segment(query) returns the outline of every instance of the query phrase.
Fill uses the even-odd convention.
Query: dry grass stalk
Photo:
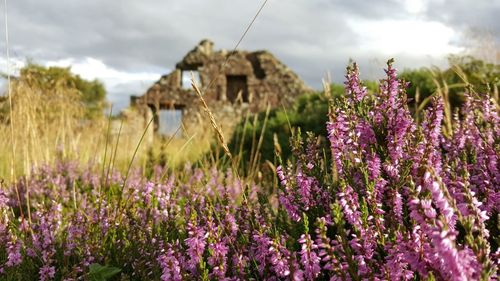
[[[332,98],[331,91],[331,77],[330,72],[327,72],[326,77],[322,79],[323,88],[324,94],[328,99]]]
[[[195,74],[191,73],[192,77],[191,82],[192,87],[198,96],[199,98],[202,103],[204,111],[206,112],[209,118],[210,122],[216,133],[219,141],[224,151],[232,162],[233,158],[231,152],[230,152],[224,137],[222,130],[218,125],[213,114],[209,108],[206,102],[203,97],[203,95],[195,81],[194,75]]]

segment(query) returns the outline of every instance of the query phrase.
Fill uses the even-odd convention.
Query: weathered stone
[[[193,90],[182,86],[182,80],[183,72],[197,71],[199,75],[204,98],[213,113],[234,123],[238,122],[243,114],[248,111],[252,113],[265,110],[269,104],[270,108],[285,106],[289,106],[298,95],[311,91],[297,75],[267,51],[250,52],[246,51],[237,51],[230,53],[224,50],[214,51],[212,42],[208,40],[203,40],[194,49],[189,52],[170,74],[163,76],[149,88],[143,96],[130,98],[133,106],[147,106],[155,113],[161,110],[175,109],[182,110],[182,120],[186,127],[195,126],[199,124],[201,108],[199,99]],[[155,122],[155,131],[159,128],[159,118]]]

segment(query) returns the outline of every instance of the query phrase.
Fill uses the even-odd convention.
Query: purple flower
[[[298,194],[304,208],[304,210],[308,210],[311,205],[312,197],[311,190],[314,183],[314,179],[306,176],[303,174],[301,169],[299,168],[297,172],[296,179],[298,191]]]
[[[19,265],[22,261],[21,248],[21,244],[20,240],[16,240],[18,241],[9,241],[7,244],[7,251],[8,255],[7,259],[6,266],[11,267]]]
[[[189,231],[188,232],[188,238],[185,239],[185,244],[188,246],[187,253],[189,259],[187,264],[188,268],[193,274],[197,274],[197,268],[202,258],[203,252],[204,254],[206,244],[206,240],[208,233],[205,233],[204,229],[189,222],[188,227]]]
[[[54,278],[55,274],[55,268],[54,266],[44,265],[41,269],[40,267],[39,276],[39,280],[42,281],[46,281],[51,279]]]
[[[256,260],[258,266],[258,270],[261,276],[264,274],[265,269],[269,262],[269,257],[270,255],[269,250],[271,243],[271,239],[267,235],[259,233],[255,233],[252,237],[254,242],[253,245],[252,257]]]
[[[346,79],[347,79],[345,83],[344,81],[345,87],[345,89],[346,93],[349,98],[358,102],[359,102],[366,96],[367,92],[367,91],[366,87],[362,86],[361,87],[361,82],[359,78],[359,71],[358,67],[356,63],[353,63],[352,68],[350,65],[347,69]]]
[[[347,221],[350,224],[357,229],[362,229],[361,214],[359,210],[359,205],[357,195],[351,186],[347,185],[343,192],[339,192],[337,195],[339,199],[340,206],[342,207],[344,215]]]
[[[333,113],[331,117],[331,121],[327,123],[327,128],[328,138],[330,142],[330,146],[333,160],[338,174],[340,177],[343,173],[343,155],[345,152],[345,150],[349,148],[349,145],[352,145],[353,140],[349,136],[350,127],[348,123],[349,118],[345,111],[339,110]]]
[[[401,234],[397,233],[396,243],[388,243],[386,246],[386,250],[388,254],[386,258],[385,267],[385,275],[388,279],[393,280],[411,280],[415,279],[413,271],[409,270],[409,265],[407,260],[407,256],[405,255],[406,249],[404,249],[404,242]]]
[[[287,178],[283,170],[283,167],[280,165],[279,165],[276,170],[278,177],[279,180],[282,186],[285,187],[287,186]]]
[[[437,252],[442,260],[443,271],[450,280],[461,280],[465,281],[469,279],[466,273],[467,273],[462,263],[464,260],[461,259],[458,251],[455,246],[455,235],[449,231],[443,230],[435,230],[432,235],[432,240]]]
[[[298,242],[301,244],[301,250],[300,254],[301,258],[301,263],[304,269],[304,275],[306,280],[314,280],[319,274],[321,270],[320,263],[321,258],[317,255],[316,250],[319,247],[311,239],[310,234],[302,234]]]
[[[270,262],[274,271],[279,278],[284,278],[290,275],[290,270],[289,261],[290,253],[286,248],[274,241],[273,241],[268,249],[270,254]]]
[[[447,226],[453,228],[455,221],[454,216],[454,212],[453,208],[449,204],[448,200],[442,190],[439,183],[430,179],[431,176],[429,172],[425,172],[423,181],[424,183],[424,187],[431,192],[432,196],[433,202],[438,208]],[[422,206],[427,210],[430,210],[431,209],[430,204],[426,200],[426,204]],[[426,214],[430,212],[432,211],[427,211]]]
[[[175,255],[173,249],[169,246],[166,253],[160,255],[157,259],[158,262],[162,271],[161,280],[163,281],[167,281],[171,280],[176,281],[180,281],[182,280],[180,263]]]

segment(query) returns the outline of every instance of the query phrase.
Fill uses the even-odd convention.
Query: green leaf
[[[89,274],[89,279],[92,281],[104,281],[108,280],[117,274],[121,272],[121,269],[115,267],[107,266],[103,266],[99,264],[93,264],[89,266],[90,271]]]

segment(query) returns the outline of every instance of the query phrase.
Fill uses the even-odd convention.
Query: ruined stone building
[[[272,107],[289,106],[297,96],[311,91],[297,75],[267,51],[238,51],[231,53],[224,50],[213,51],[213,43],[208,40],[203,40],[180,61],[171,73],[162,77],[150,87],[143,96],[132,96],[131,101],[132,105],[144,108],[148,107],[155,115],[155,131],[164,134],[172,134],[180,126],[181,120],[186,127],[195,125],[200,121],[206,118],[200,105],[199,98],[191,87],[191,77],[194,75],[208,105],[216,117],[230,119],[233,123],[240,121],[239,117],[246,111],[255,112],[265,110],[268,104]]]

